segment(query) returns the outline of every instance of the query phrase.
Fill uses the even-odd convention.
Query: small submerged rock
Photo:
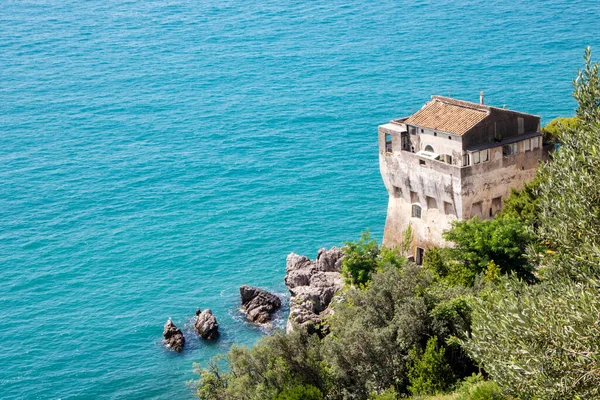
[[[276,296],[262,289],[246,285],[242,285],[240,290],[242,309],[247,315],[248,319],[252,322],[262,324],[266,323],[270,321],[273,313],[277,311],[281,306],[281,300]]]
[[[183,334],[181,330],[177,328],[170,318],[165,324],[163,334],[165,346],[173,350],[178,352],[182,351],[185,343],[185,339]]]
[[[199,308],[196,312],[196,319],[194,324],[194,328],[197,333],[201,338],[209,340],[217,339],[219,337],[218,324],[216,318],[212,313],[210,309],[203,310],[202,312]]]

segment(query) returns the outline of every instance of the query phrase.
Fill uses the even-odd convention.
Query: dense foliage
[[[544,135],[544,142],[548,143],[559,142],[560,140],[561,131],[565,129],[573,129],[577,128],[578,119],[575,115],[575,117],[559,117],[554,119],[550,122],[541,130]]]
[[[383,247],[378,246],[376,239],[372,239],[369,231],[361,233],[361,238],[357,241],[348,241],[343,249],[344,253],[342,272],[347,284],[354,285],[361,287],[365,286],[371,279],[372,274],[378,271],[382,271],[384,267],[391,265],[400,268],[405,264],[406,259],[400,256],[397,251]]]
[[[526,247],[535,240],[531,233],[523,223],[517,219],[509,218],[498,218],[482,221],[476,217],[470,220],[453,222],[453,228],[445,233],[444,237],[448,240],[454,242],[455,246],[446,250],[447,257],[446,261],[450,264],[449,271],[459,273],[465,284],[472,285],[477,275],[485,271],[492,261],[498,266],[503,273],[513,272],[518,276],[529,281],[533,280],[532,267],[525,256]]]
[[[600,312],[600,292],[596,290],[587,290],[583,285],[567,281],[547,282],[529,287],[520,282],[509,280],[498,288],[481,297],[474,306],[472,339],[465,344],[470,354],[483,364],[484,368],[496,382],[523,400],[534,398],[546,399],[583,398],[588,399],[600,397],[600,334],[598,327]]]
[[[454,247],[429,249],[425,254],[424,267],[418,267],[400,255],[405,249],[383,249],[365,232],[358,241],[346,243],[343,270],[347,285],[336,297],[329,335],[322,339],[302,331],[265,337],[252,348],[233,346],[225,357],[211,361],[207,369],[198,369],[197,396],[202,399],[244,399],[315,400],[370,399],[389,400],[405,397],[464,400],[600,398],[600,185],[600,83],[597,64],[593,64],[588,49],[585,68],[574,82],[574,95],[579,105],[576,119],[555,121],[546,127],[547,134],[562,143],[551,162],[541,167],[535,179],[520,190],[513,190],[502,211],[492,220],[473,219],[454,223],[444,237],[455,243]],[[447,398],[437,396],[451,391],[455,393]]]
[[[512,280],[481,298],[474,304],[472,338],[464,343],[471,356],[480,362],[493,379],[507,390],[522,399],[599,398],[600,362],[600,291],[600,190],[597,184],[600,174],[600,90],[597,64],[592,64],[589,49],[586,53],[586,67],[574,82],[575,88],[574,95],[580,105],[577,111],[578,123],[573,126],[559,125],[558,137],[563,146],[553,155],[553,161],[538,170],[539,185],[537,205],[539,212],[536,230],[538,240],[547,247],[545,252],[532,255],[532,259],[537,259],[542,270],[542,283],[531,287]]]

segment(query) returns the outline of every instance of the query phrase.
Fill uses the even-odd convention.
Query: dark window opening
[[[401,144],[402,150],[406,151],[410,151],[411,144],[409,135],[405,133],[402,133],[401,136]]]
[[[503,156],[510,156],[518,153],[518,150],[517,143],[512,143],[503,146]]]
[[[424,150],[427,152],[429,152],[433,153],[434,151],[435,150],[431,147],[433,146],[427,145]]]
[[[437,132],[434,132],[434,136],[437,136]]]
[[[400,198],[402,195],[402,191],[400,187],[394,186],[393,187],[393,196],[396,198]]]
[[[491,207],[489,210],[489,217],[492,217],[493,215],[493,211]]]
[[[418,265],[422,265],[424,256],[424,249],[419,247],[417,247],[416,250],[415,259],[415,263]]]
[[[417,218],[421,218],[421,208],[420,206],[415,204],[415,205],[412,206],[412,217]]]
[[[426,165],[426,162],[423,160],[419,160],[419,164],[422,165]]]

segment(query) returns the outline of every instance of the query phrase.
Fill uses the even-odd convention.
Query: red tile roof
[[[489,115],[490,107],[474,103],[438,96],[432,96],[432,100],[424,105],[420,110],[408,118],[405,123],[410,125],[414,125],[439,131],[458,135],[462,135],[471,129]]]

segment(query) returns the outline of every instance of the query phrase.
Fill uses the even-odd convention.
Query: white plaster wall
[[[458,155],[462,155],[462,142],[460,136],[438,133],[438,136],[434,136],[432,132],[431,133],[427,132],[419,135],[420,148],[414,151],[425,150],[426,145],[429,145],[433,147],[435,153],[442,155],[443,154],[448,154],[453,155],[454,158],[458,158]],[[450,135],[451,139],[447,139]]]

